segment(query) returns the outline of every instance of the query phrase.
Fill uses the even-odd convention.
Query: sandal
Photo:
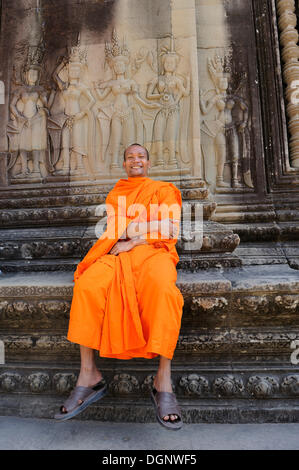
[[[64,421],[69,419],[77,415],[91,404],[95,402],[105,396],[107,392],[107,385],[105,380],[101,379],[99,382],[92,387],[76,386],[72,391],[69,397],[65,402],[60,408],[60,413],[54,415],[54,418],[59,421]],[[83,403],[78,404],[79,399]],[[66,411],[62,411],[64,407]]]
[[[183,423],[181,417],[181,412],[177,401],[174,393],[166,392],[159,392],[153,387],[151,391],[151,399],[154,405],[156,412],[156,419],[160,424],[168,429],[177,430],[181,429]],[[163,417],[174,414],[178,416],[177,420],[172,420],[164,421]]]

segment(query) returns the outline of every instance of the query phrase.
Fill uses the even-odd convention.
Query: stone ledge
[[[185,333],[201,332],[215,328],[230,329],[244,327],[266,328],[281,326],[281,330],[299,326],[299,280],[298,271],[293,270],[287,266],[267,266],[262,268],[257,266],[248,266],[241,269],[213,269],[206,271],[191,272],[179,269],[177,283],[184,297],[184,309],[182,323],[182,328]],[[7,273],[0,276],[0,330],[6,334],[31,334],[36,331],[41,335],[65,334],[73,292],[73,272]]]
[[[291,365],[273,364],[266,368],[260,364],[243,366],[237,364],[233,366],[223,364],[216,367],[215,364],[209,367],[196,364],[185,366],[175,359],[172,369],[172,382],[175,393],[183,399],[188,399],[191,403],[198,400],[208,400],[207,403],[216,399],[230,400],[239,398],[246,399],[290,399],[299,397],[299,368]],[[79,365],[59,365],[51,363],[39,364],[35,363],[19,364],[11,364],[0,366],[0,391],[2,395],[9,393],[17,396],[21,393],[42,396],[51,396],[56,395],[67,396],[74,387],[77,381]],[[109,391],[109,398],[138,399],[148,395],[154,380],[156,361],[154,367],[153,361],[134,363],[127,361],[121,364],[111,360],[106,362],[102,357],[99,366],[107,382]]]
[[[208,285],[207,290],[212,289],[220,292],[252,290],[261,292],[264,291],[283,291],[293,293],[299,290],[299,275],[297,271],[292,269],[287,265],[269,265],[265,266],[246,266],[242,268],[212,269],[208,271],[201,270],[197,272],[178,269],[177,285],[185,293],[194,291],[199,295],[203,293],[204,284]],[[65,289],[71,296],[73,283],[73,273],[69,272],[50,272],[36,273],[32,272],[24,273],[7,273],[0,275],[0,295],[9,295],[10,291],[12,296],[28,295],[28,288],[32,288],[32,292],[36,291],[36,296],[46,292],[49,289],[64,289],[62,296],[66,294]]]
[[[187,357],[190,363],[195,362],[203,356],[209,356],[211,360],[220,360],[229,362],[229,360],[253,360],[260,361],[273,359],[289,361],[292,352],[291,345],[292,341],[299,341],[299,329],[290,326],[286,328],[276,327],[266,328],[222,328],[206,329],[200,328],[200,332],[191,331],[181,332],[177,344],[175,354],[176,358]],[[23,334],[2,334],[1,338],[5,346],[5,356],[8,361],[16,361],[37,360],[46,361],[51,360],[57,363],[78,360],[79,354],[78,345],[70,342],[66,339],[65,334],[51,334],[35,333]]]
[[[97,240],[95,232],[96,224],[87,226],[76,226],[72,228],[68,226],[33,229],[25,229],[21,230],[9,229],[0,231],[0,258],[3,271],[20,271],[26,269],[52,270],[56,264],[57,270],[68,269],[72,264],[74,271],[76,265],[84,256]],[[194,270],[196,266],[211,267],[216,264],[224,267],[241,266],[241,261],[232,253],[238,245],[239,237],[223,226],[215,222],[204,221],[202,227],[196,231],[200,236],[202,231],[202,238],[195,242],[194,237],[195,228],[193,223],[187,227],[182,224],[182,233],[177,242],[177,249],[182,258],[179,264],[187,267],[192,265]]]
[[[201,400],[191,405],[188,401],[178,400],[181,408],[183,421],[188,423],[299,423],[299,408],[297,400],[256,401],[253,403],[249,400],[233,400],[229,403],[223,400],[217,400],[213,403],[207,403]],[[150,398],[136,402],[122,400],[122,403],[110,402],[106,397],[101,401],[101,405],[92,405],[74,419],[117,422],[152,423],[156,422],[154,410],[150,402]],[[27,418],[52,418],[61,405],[61,398],[26,396],[22,394],[18,396],[13,395],[1,396],[0,415],[5,416],[17,416]]]

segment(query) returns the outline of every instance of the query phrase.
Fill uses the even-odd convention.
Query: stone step
[[[207,363],[191,367],[184,364],[178,364],[174,361],[172,371],[173,389],[179,401],[185,422],[283,422],[297,422],[299,418],[298,398],[299,394],[299,368],[268,366],[265,370],[260,364],[255,367],[224,367],[212,365]],[[14,416],[52,418],[75,385],[79,369],[67,366],[60,368],[52,364],[44,365],[36,364],[0,366],[0,414]],[[155,421],[154,411],[150,403],[149,394],[157,368],[157,362],[153,360],[144,364],[132,365],[130,361],[120,361],[119,367],[111,368],[101,360],[101,370],[108,384],[108,394],[77,417],[77,419],[89,419],[105,421],[150,422]]]
[[[255,360],[262,359],[268,361],[273,358],[288,362],[292,351],[291,344],[299,339],[299,273],[286,266],[269,266],[261,270],[256,267],[249,266],[242,269],[235,269],[193,272],[178,270],[177,284],[184,297],[184,310],[181,329],[176,352],[179,358],[185,358],[187,363],[201,360],[208,356],[211,360],[227,361],[233,356],[235,361]],[[78,347],[65,339],[73,290],[73,273],[54,272],[52,273],[33,273],[5,274],[0,277],[0,332],[5,344],[6,355],[9,361],[34,360],[54,360],[60,362],[66,360],[78,360]]]
[[[290,269],[288,265],[261,267],[250,266],[236,269],[218,269],[195,272],[178,271],[178,286],[184,295],[185,307],[180,335],[172,363],[172,377],[174,388],[182,405],[184,420],[188,422],[252,422],[268,420],[272,422],[295,421],[299,418],[298,407],[299,369],[295,346],[299,343],[299,279],[297,271]],[[0,366],[0,414],[21,416],[52,417],[76,382],[80,363],[78,345],[70,343],[65,339],[73,285],[72,279],[73,273],[67,272],[39,273],[19,273],[5,274],[0,277],[0,318],[1,338],[5,346],[5,363]],[[154,420],[153,410],[149,402],[148,392],[159,363],[158,358],[147,360],[141,358],[124,361],[102,358],[96,354],[96,362],[109,384],[109,395],[97,404],[90,407],[78,419],[147,422]]]
[[[213,402],[207,402],[201,399],[191,404],[189,400],[180,399],[179,403],[182,413],[183,422],[187,424],[196,423],[230,423],[234,424],[241,423],[297,423],[299,419],[299,412],[298,399],[268,400],[229,400],[231,401],[217,399]],[[149,423],[156,423],[155,413],[149,396],[145,399],[139,399],[137,403],[130,400],[123,400],[116,402],[105,397],[97,403],[91,405],[79,415],[72,419],[108,422]],[[10,394],[1,396],[0,411],[1,416],[17,416],[25,418],[53,418],[63,402],[60,397],[45,397],[29,396],[22,394],[16,396]]]
[[[99,202],[98,204],[84,204],[55,206],[43,207],[25,207],[10,209],[3,209],[0,213],[0,226],[5,228],[16,227],[24,228],[25,227],[47,227],[54,223],[58,226],[67,225],[74,225],[90,223],[95,225],[100,218],[96,215],[99,207],[103,202]],[[202,212],[204,220],[208,220],[214,212],[216,208],[216,204],[210,201],[198,199],[187,201],[191,208],[198,204],[202,207]]]
[[[299,241],[291,241],[263,242],[256,243],[252,242],[242,243],[238,246],[234,252],[234,254],[241,262],[243,266],[250,265],[260,265],[263,270],[263,265],[288,264],[293,269],[299,269]]]
[[[221,223],[240,236],[241,244],[248,242],[278,242],[287,241],[291,242],[299,240],[299,224],[290,222],[279,222],[275,221],[271,222],[264,222],[264,218],[260,223],[246,222],[225,223],[222,219]]]
[[[6,189],[0,189],[0,226],[10,228],[10,227],[21,228],[38,226],[36,227],[48,226],[53,223],[58,226],[67,225],[96,224],[100,218],[96,215],[98,206],[104,204],[107,195],[114,185],[108,182],[102,184],[89,182],[87,181],[84,185],[81,181],[77,186],[67,183],[44,187],[43,185],[29,186],[20,185],[9,191]],[[189,204],[194,208],[195,204],[200,204],[203,209],[203,216],[205,220],[209,219],[215,211],[216,207],[216,203],[209,199],[209,191],[204,182],[195,178],[192,182],[190,180],[174,181],[181,191],[183,204]]]
[[[53,189],[53,191],[44,191],[37,195],[28,191],[21,193],[15,193],[11,191],[8,199],[4,198],[0,190],[0,209],[5,210],[31,208],[31,209],[72,206],[76,207],[77,206],[98,205],[104,203],[108,192],[107,188],[96,189],[90,190],[84,194],[67,189],[63,192]],[[183,189],[181,192],[183,201],[190,201],[192,200],[203,201],[207,200],[209,193],[208,189],[204,188],[191,188],[189,189]]]
[[[294,398],[299,396],[299,367],[294,367],[290,364],[268,364],[266,368],[260,364],[235,365],[231,364],[211,364],[207,361],[192,365],[187,365],[175,358],[172,364],[172,383],[175,393],[179,396],[195,400],[199,398],[205,398],[211,400],[219,398],[248,398],[252,397],[257,399],[274,398]],[[67,363],[63,365],[58,365],[54,363],[40,363],[28,362],[27,364],[21,363],[12,363],[0,366],[0,393],[33,393],[46,395],[67,394],[72,390],[76,383],[79,372],[79,365]],[[109,394],[113,397],[144,397],[150,391],[158,364],[158,360],[143,360],[118,361],[101,358],[97,364],[108,384]]]
[[[186,363],[193,364],[206,359],[217,362],[221,361],[226,363],[233,359],[237,363],[261,361],[265,362],[278,361],[288,364],[291,360],[293,349],[299,349],[299,327],[288,326],[290,327],[266,328],[222,328],[216,327],[216,331],[202,328],[197,332],[193,329],[187,329],[180,334],[176,348],[176,357]],[[66,361],[79,361],[79,345],[69,342],[66,338],[67,327],[64,332],[57,334],[46,334],[42,332],[35,333],[1,334],[1,339],[4,343],[6,360],[10,362],[23,361],[53,361],[60,364]]]
[[[299,311],[299,276],[298,271],[292,269],[287,265],[249,266],[233,269],[217,269],[194,272],[178,269],[177,284],[184,297],[186,321],[190,322],[204,320],[198,325],[215,327],[214,319],[219,322],[218,326],[228,325],[233,326],[272,325],[279,324],[284,317],[284,325],[293,324]],[[31,331],[37,328],[57,330],[64,327],[72,297],[73,283],[73,272],[51,272],[31,273],[3,273],[0,278],[1,320],[0,328],[19,328]],[[205,323],[208,319],[208,315],[212,323]],[[221,322],[221,318],[227,320]]]
[[[78,263],[83,257],[77,258],[60,258],[46,259],[42,258],[38,259],[30,259],[6,260],[0,261],[1,270],[5,273],[33,272],[64,271],[74,272]],[[195,271],[212,268],[242,267],[242,260],[236,255],[232,253],[195,253],[192,257],[187,254],[180,254],[180,260],[177,266],[179,269],[183,269],[191,271]],[[56,244],[62,249],[61,245]]]
[[[287,265],[249,266],[233,269],[215,269],[207,271],[202,270],[195,272],[178,269],[177,284],[184,297],[185,306],[186,325],[198,327],[232,326],[271,326],[280,325],[282,320],[284,325],[296,325],[297,316],[299,311],[299,276],[298,271],[292,269]],[[54,332],[65,327],[72,296],[73,284],[73,272],[47,272],[37,273],[3,273],[0,278],[1,319],[0,328],[5,330],[18,328],[23,330],[33,331],[37,328]]]
[[[21,230],[7,229],[0,231],[0,259],[2,272],[12,272],[20,270],[45,271],[52,270],[75,270],[77,264],[85,255],[100,235],[96,230],[96,223],[86,226],[58,227],[54,226],[46,228],[31,228]],[[220,266],[241,266],[241,261],[232,253],[235,249],[239,242],[239,237],[222,225],[214,222],[205,221],[197,227],[193,224],[182,224],[180,237],[177,243],[178,254],[183,255],[179,266],[192,269]]]
[[[20,184],[8,189],[4,187],[0,187],[0,208],[21,208],[24,201],[24,207],[60,205],[64,205],[71,202],[71,205],[81,204],[85,201],[92,204],[99,203],[105,200],[108,193],[113,187],[118,180],[118,178],[108,180],[90,181],[73,181],[60,182],[56,179],[54,183],[42,184]],[[202,179],[193,177],[192,179],[180,177],[178,178],[166,178],[162,181],[168,181],[174,184],[180,189],[183,200],[208,198],[209,193],[206,183]]]

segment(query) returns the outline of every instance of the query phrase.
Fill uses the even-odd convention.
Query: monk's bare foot
[[[158,372],[155,377],[154,382],[153,384],[156,390],[160,392],[166,392],[173,393],[171,382],[171,380],[169,376],[165,374],[159,374],[159,372]],[[177,420],[178,416],[176,415],[167,415],[162,418],[166,421],[168,421],[170,416],[171,421]]]
[[[76,385],[79,386],[91,387],[93,386],[97,383],[103,378],[101,372],[95,367],[96,368],[87,369],[85,368],[81,368],[77,383]]]
[[[103,378],[101,372],[96,368],[87,369],[85,368],[81,368],[79,376],[77,382],[76,386],[92,387],[96,384]],[[78,404],[82,404],[82,400],[78,400]],[[63,406],[62,411],[62,412],[66,412],[65,408]]]

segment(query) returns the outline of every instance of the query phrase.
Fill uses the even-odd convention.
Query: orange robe
[[[183,303],[183,297],[176,285],[177,274],[176,265],[179,259],[175,246],[177,239],[162,239],[159,233],[147,234],[147,244],[137,246],[116,256],[108,253],[131,222],[158,219],[169,217],[180,219],[181,195],[179,190],[170,183],[152,180],[147,177],[131,177],[118,181],[106,199],[108,219],[106,230],[78,265],[74,275],[74,289],[67,340],[98,350],[101,357],[128,359],[138,357],[151,358],[162,355],[172,360],[180,329]],[[162,210],[171,206],[173,210],[169,215]],[[133,210],[139,207],[138,218]],[[144,212],[140,211],[140,204],[144,207]]]

